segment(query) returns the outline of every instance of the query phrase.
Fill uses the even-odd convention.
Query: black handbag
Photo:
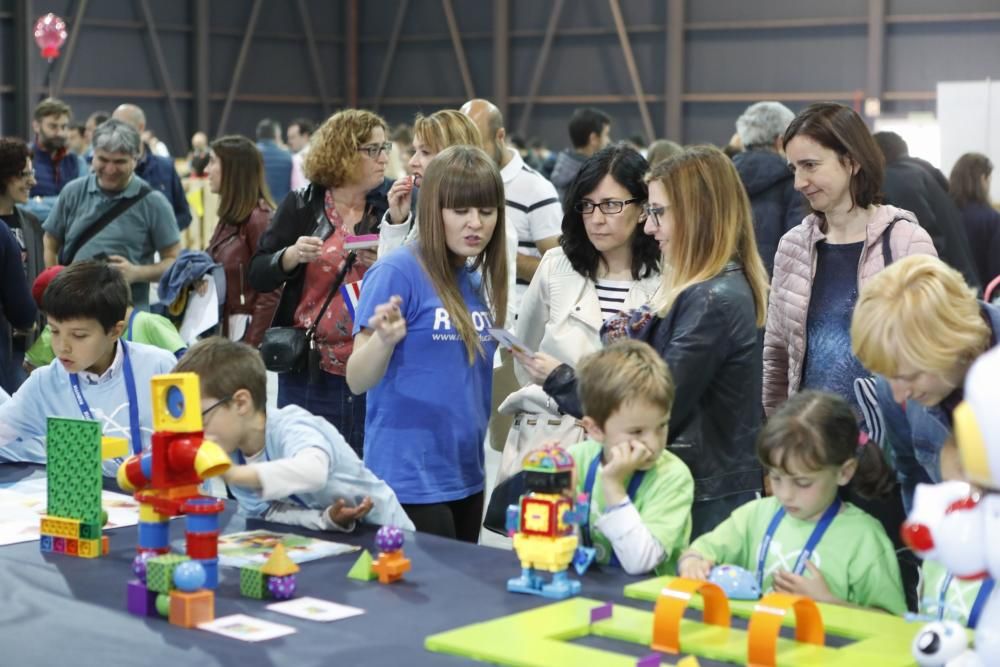
[[[318,370],[318,352],[316,348],[315,337],[317,327],[329,305],[338,291],[357,258],[356,253],[351,251],[347,256],[333,283],[330,291],[309,328],[304,330],[296,327],[271,327],[265,331],[260,348],[260,353],[267,370],[278,373],[299,372],[309,367],[310,371]]]

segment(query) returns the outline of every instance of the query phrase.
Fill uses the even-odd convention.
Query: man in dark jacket
[[[266,180],[273,199],[279,206],[291,189],[291,181],[293,162],[291,153],[279,143],[281,136],[281,127],[277,122],[271,119],[265,118],[258,123],[256,131],[257,147],[261,152],[264,165]]]
[[[779,102],[766,101],[752,104],[736,121],[737,134],[745,150],[733,155],[733,161],[749,196],[758,251],[770,276],[779,241],[783,234],[801,222],[804,216],[801,196],[794,190],[794,177],[785,160],[781,140],[785,130],[794,117],[794,113]]]
[[[907,143],[895,132],[878,132],[873,135],[884,155],[886,162],[883,190],[883,202],[914,212],[918,222],[930,235],[940,258],[946,263],[961,272],[968,284],[978,290],[982,288],[969,245],[961,214],[946,190],[941,187],[936,179],[929,171],[909,157]]]
[[[609,116],[600,110],[592,108],[579,108],[574,111],[569,122],[569,133],[573,147],[558,154],[550,179],[557,191],[561,200],[587,158],[610,143],[610,132],[611,120]]]

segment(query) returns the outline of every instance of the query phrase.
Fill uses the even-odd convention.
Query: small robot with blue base
[[[513,536],[513,545],[522,566],[522,576],[508,580],[507,589],[512,592],[527,593],[553,599],[563,599],[579,593],[581,584],[567,575],[569,565],[580,558],[574,525],[586,520],[589,508],[585,493],[574,499],[572,477],[575,463],[566,450],[558,446],[550,446],[532,452],[525,458],[523,468],[526,493],[522,495],[517,505],[510,505],[507,510],[506,525],[509,534]],[[552,573],[551,581],[545,582],[543,572]]]

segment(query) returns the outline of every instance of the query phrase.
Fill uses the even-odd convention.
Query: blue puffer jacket
[[[772,272],[774,260],[780,238],[790,229],[801,223],[808,211],[803,204],[803,197],[794,190],[794,178],[784,158],[776,153],[762,149],[753,149],[736,154],[732,160],[749,195],[753,216],[753,222],[758,251],[770,276]]]
[[[905,511],[910,512],[914,490],[918,483],[941,483],[940,452],[952,431],[951,414],[941,406],[927,407],[913,400],[908,400],[904,406],[895,402],[890,385],[886,378],[878,375],[876,385],[878,405],[882,415],[885,431],[883,446],[891,455],[902,490]],[[992,329],[990,346],[997,344],[997,335],[1000,330],[1000,308],[982,303],[981,308]]]

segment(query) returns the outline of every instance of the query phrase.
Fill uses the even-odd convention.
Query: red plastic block
[[[101,555],[107,556],[109,552],[109,537],[105,535],[101,537]]]
[[[78,555],[78,539],[68,538],[66,540],[66,555]]]
[[[218,557],[218,544],[219,532],[186,532],[186,554],[193,559],[213,559]]]

